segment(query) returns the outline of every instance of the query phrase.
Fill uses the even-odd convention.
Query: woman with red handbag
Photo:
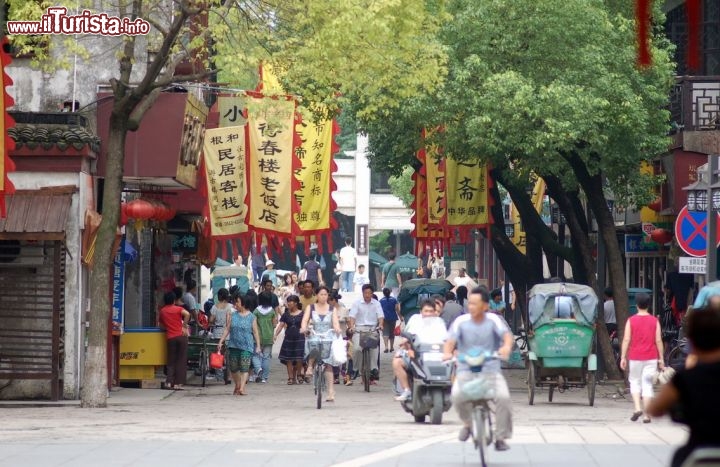
[[[400,334],[395,334],[398,321],[402,321],[402,317],[400,314],[400,307],[399,303],[395,297],[391,296],[391,289],[386,287],[383,290],[384,297],[379,300],[384,315],[383,332],[383,337],[385,348],[384,353],[393,352],[394,350],[394,340],[395,336]]]

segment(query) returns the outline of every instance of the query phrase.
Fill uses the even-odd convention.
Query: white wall
[[[87,296],[87,272],[80,259],[81,255],[82,228],[86,209],[93,198],[92,184],[88,174],[66,173],[11,172],[7,174],[17,190],[35,190],[46,187],[59,186],[75,186],[80,189],[73,197],[66,225],[65,311],[64,353],[63,371],[64,397],[68,399],[77,399],[79,395],[84,353],[84,313]]]

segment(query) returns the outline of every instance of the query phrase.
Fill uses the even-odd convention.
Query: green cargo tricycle
[[[530,327],[527,331],[529,348],[527,363],[528,371],[528,398],[530,406],[534,404],[535,390],[539,387],[548,387],[548,401],[552,403],[554,391],[563,392],[568,388],[579,388],[586,387],[590,406],[594,406],[596,380],[597,358],[594,352],[595,346],[595,329],[594,325],[597,313],[598,299],[592,288],[587,286],[569,283],[538,284],[530,290],[528,312]]]

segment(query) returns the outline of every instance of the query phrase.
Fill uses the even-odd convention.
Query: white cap
[[[276,264],[271,260],[267,260],[265,264],[267,266]]]

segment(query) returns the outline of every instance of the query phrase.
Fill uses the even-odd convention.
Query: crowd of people
[[[379,378],[379,352],[392,353],[392,368],[401,389],[395,400],[404,401],[411,396],[407,372],[412,349],[407,340],[398,336],[400,327],[422,340],[443,343],[447,357],[473,346],[495,351],[507,358],[513,346],[513,336],[504,317],[511,299],[502,287],[491,291],[475,285],[463,269],[453,279],[455,288],[444,295],[435,295],[419,303],[420,312],[405,324],[397,298],[403,279],[392,255],[382,271],[380,296],[374,292],[348,241],[339,258],[340,272],[339,289],[329,289],[322,280],[321,267],[315,258],[308,259],[299,273],[292,272],[279,277],[273,275],[274,263],[268,259],[262,272],[258,271],[259,287],[242,292],[237,287],[218,290],[216,302],[208,309],[207,331],[226,351],[226,363],[235,386],[232,394],[240,396],[247,394],[248,382],[267,383],[270,377],[273,344],[282,337],[278,359],[286,368],[288,385],[310,384],[312,367],[317,359],[323,359],[328,383],[327,402],[335,401],[335,384],[352,385],[361,357],[360,335],[369,332],[382,332],[382,344],[371,351],[371,371],[373,382]],[[672,466],[679,466],[695,448],[702,446],[720,446],[720,440],[714,427],[715,405],[703,403],[720,389],[720,294],[706,296],[705,304],[688,315],[686,328],[692,351],[685,368],[675,374],[665,371],[664,350],[660,321],[650,311],[651,297],[641,292],[635,299],[638,311],[626,321],[619,351],[621,368],[627,372],[634,409],[629,420],[650,423],[651,418],[669,413],[690,427],[690,436],[686,445],[677,451]],[[197,284],[190,279],[185,290],[178,288],[165,294],[158,322],[166,330],[168,355],[166,387],[181,391],[186,382],[187,364],[187,339],[193,321],[199,322],[200,308],[195,299]],[[507,449],[506,440],[513,434],[508,386],[496,364],[487,369],[496,386],[497,450]],[[464,424],[459,436],[462,441],[469,437],[469,401],[463,399],[462,386],[469,376],[460,365],[453,389],[453,404]],[[327,342],[331,335],[343,337],[347,352],[347,362],[336,366],[331,358],[318,352],[320,342]],[[605,289],[603,311],[608,333],[613,337],[618,330],[612,289]],[[419,265],[417,274],[441,278],[445,273],[442,258],[432,255],[424,265]],[[362,295],[348,310],[343,306],[341,292],[361,288]],[[653,388],[659,374],[670,375],[657,397]]]

